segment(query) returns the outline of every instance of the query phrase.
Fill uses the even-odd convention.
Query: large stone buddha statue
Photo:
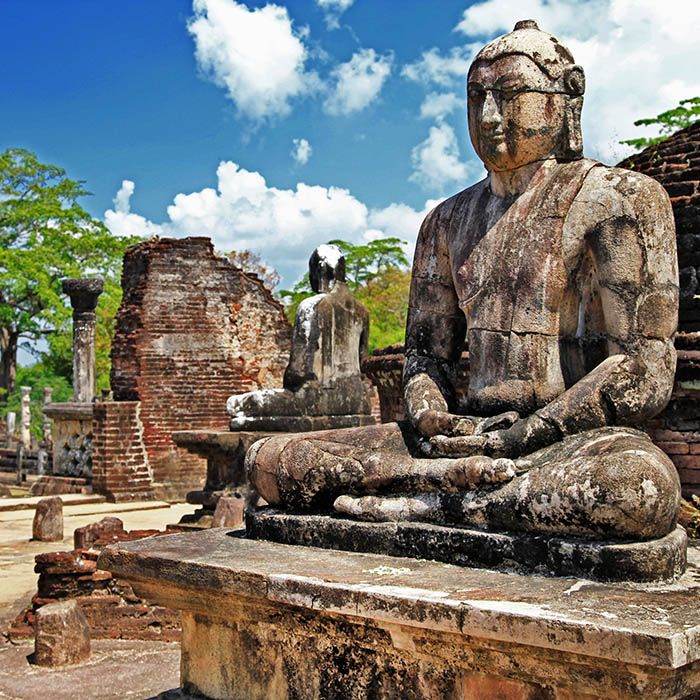
[[[636,427],[663,409],[671,393],[676,357],[671,339],[677,323],[678,291],[674,228],[670,204],[662,187],[648,177],[583,158],[580,122],[585,76],[566,47],[529,20],[481,49],[468,73],[468,117],[471,140],[488,173],[485,179],[438,205],[425,219],[417,241],[407,322],[404,391],[408,420],[402,423],[274,437],[254,443],[246,458],[251,482],[268,503],[293,510],[332,510],[364,520],[451,523],[488,530],[531,532],[593,540],[646,540],[664,537],[674,528],[679,508],[679,481],[672,462]],[[469,351],[469,385],[465,401],[455,399],[455,365],[466,343]]]

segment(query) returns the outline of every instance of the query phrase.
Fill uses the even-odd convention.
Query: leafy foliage
[[[626,140],[619,142],[640,150],[664,141],[672,134],[697,122],[700,118],[700,97],[694,97],[680,101],[676,107],[651,118],[643,118],[635,121],[633,125],[638,126],[658,125],[660,134],[656,137],[644,137]]]
[[[339,247],[346,260],[346,280],[359,301],[365,305],[370,315],[370,324],[369,351],[390,344],[403,342],[404,337],[410,280],[409,262],[404,251],[404,242],[397,238],[390,237],[359,245],[336,239],[328,242]],[[298,305],[313,294],[307,272],[295,285],[292,290],[281,290],[278,294],[285,302],[285,308],[290,322],[294,321]]]
[[[257,254],[249,250],[245,250],[239,251],[233,250],[225,256],[232,264],[246,272],[255,273],[270,291],[274,291],[280,281],[280,275],[274,268],[269,265]]]
[[[3,418],[9,412],[15,412],[17,430],[19,430],[21,411],[21,394],[19,387],[24,385],[32,387],[30,394],[31,426],[31,432],[37,439],[41,439],[43,422],[43,391],[45,387],[53,388],[52,402],[60,402],[70,400],[73,393],[71,382],[61,375],[56,374],[50,364],[40,361],[29,367],[18,367],[17,372],[17,389],[8,396],[7,402],[2,411]]]
[[[33,153],[24,149],[9,148],[0,155],[0,388],[12,393],[15,383],[16,355],[20,342],[34,341],[61,332],[69,334],[71,311],[61,292],[61,279],[68,277],[102,276],[108,286],[118,281],[123,253],[136,239],[118,238],[110,234],[102,222],[92,217],[77,201],[88,193],[81,182],[69,179],[62,168],[41,163]],[[64,341],[50,338],[58,350]],[[63,368],[63,376],[70,376],[68,368]],[[111,332],[102,328],[97,335]]]
[[[404,342],[410,282],[411,278],[410,270],[395,267],[391,267],[383,270],[356,291],[356,297],[368,310],[370,318],[369,351],[390,345]]]

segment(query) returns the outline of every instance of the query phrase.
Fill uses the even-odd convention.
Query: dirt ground
[[[79,698],[99,698],[103,700],[167,698],[186,698],[178,692],[180,647],[176,643],[112,640],[93,640],[91,659],[77,666],[47,669],[30,664],[27,658],[33,651],[33,642],[16,645],[9,642],[4,634],[0,634],[0,700],[63,700]],[[126,529],[165,529],[166,525],[178,522],[183,514],[193,512],[194,506],[184,504],[170,505],[158,502],[117,504],[97,503],[64,506],[64,540],[60,543],[31,542],[33,509],[15,510],[0,510],[0,633],[4,633],[11,622],[30,601],[36,589],[37,576],[34,572],[34,558],[37,553],[73,549],[73,529],[98,521],[108,515],[121,518]]]

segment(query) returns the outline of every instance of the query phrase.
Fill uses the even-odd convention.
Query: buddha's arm
[[[628,173],[623,183],[609,186],[609,191],[596,191],[607,214],[586,223],[586,243],[595,261],[596,281],[602,303],[609,355],[606,359],[562,394],[532,415],[516,422],[511,428],[473,437],[434,440],[436,454],[465,455],[481,452],[494,455],[518,456],[552,443],[567,435],[608,425],[637,425],[662,410],[670,397],[675,369],[675,352],[671,338],[677,323],[678,295],[677,263],[673,219],[668,197],[656,181]],[[623,198],[614,187],[625,190]],[[600,176],[613,169],[601,169]]]
[[[563,435],[605,425],[637,425],[659,412],[667,404],[672,388],[675,369],[675,352],[671,338],[677,324],[678,296],[678,278],[673,217],[667,195],[655,181],[632,173],[625,175],[624,186],[629,193],[626,200],[612,207],[613,215],[598,222],[589,230],[588,243],[595,262],[596,280],[604,315],[609,357],[557,399],[536,413]]]
[[[427,216],[421,227],[414,256],[407,322],[405,360],[403,375],[404,398],[408,417],[416,428],[424,435],[453,434],[460,419],[448,413],[454,401],[455,367],[463,347],[466,330],[465,318],[459,307],[451,273],[449,255],[445,233],[445,224],[437,208]]]

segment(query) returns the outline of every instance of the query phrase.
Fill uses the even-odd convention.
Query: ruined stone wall
[[[206,474],[206,461],[177,448],[171,438],[172,431],[194,429],[228,430],[225,402],[229,395],[262,388],[280,386],[288,358],[291,330],[282,307],[256,276],[243,272],[215,253],[209,238],[155,239],[130,248],[125,255],[122,282],[124,297],[117,316],[117,326],[112,348],[112,389],[115,402],[139,402],[142,443],[148,460],[136,477],[149,470],[155,497],[181,501],[189,490],[202,487]],[[114,436],[99,443],[97,453],[104,455],[101,478],[104,485],[115,468],[121,477],[129,473],[115,458],[114,446],[123,447],[123,437]],[[105,420],[123,420],[106,409]],[[125,432],[137,436],[132,423]]]
[[[133,540],[165,533],[155,530],[125,531],[121,527],[121,531],[116,530],[103,540],[98,539],[90,546],[67,551],[60,551],[38,554],[35,558],[35,571],[38,575],[37,592],[32,598],[31,606],[21,612],[9,628],[8,635],[14,643],[33,636],[37,610],[45,605],[70,599],[76,599],[87,619],[92,639],[130,639],[154,641],[180,641],[180,616],[178,611],[155,605],[138,597],[128,582],[113,577],[111,573],[97,568],[97,560],[102,547],[115,542]]]

